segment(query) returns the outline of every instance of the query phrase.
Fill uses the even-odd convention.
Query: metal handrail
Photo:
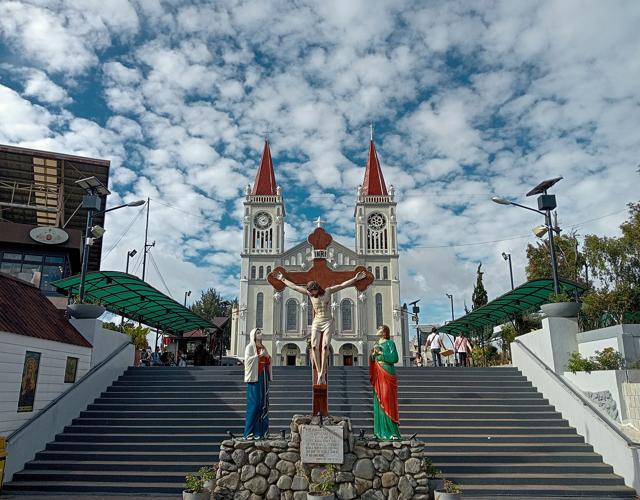
[[[601,411],[601,410],[588,399],[578,391],[561,376],[549,367],[534,353],[525,345],[521,341],[516,338],[512,343],[516,343],[526,351],[536,362],[548,372],[568,390],[573,395],[579,399],[583,404],[591,409],[599,419],[615,432],[626,442],[628,447],[636,448],[640,448],[640,442],[635,442],[612,423]]]
[[[52,407],[86,381],[97,371],[114,357],[131,344],[131,342],[127,341],[113,351],[99,363],[86,372],[82,378],[74,384],[67,390],[60,394],[46,405],[42,410],[24,423],[10,434],[6,439],[7,443],[10,443],[12,439],[35,421],[42,416]]]

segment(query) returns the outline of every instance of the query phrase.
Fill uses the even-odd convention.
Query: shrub
[[[568,363],[568,368],[574,375],[576,372],[583,371],[589,373],[592,371],[597,370],[596,364],[594,362],[591,358],[585,358],[578,352],[573,352],[570,356]]]
[[[592,371],[605,370],[616,370],[621,369],[624,365],[624,359],[621,354],[609,346],[601,351],[596,351],[594,356],[585,359],[579,352],[573,352],[570,356],[568,363],[568,369],[574,374],[579,371],[583,371],[589,373]]]
[[[598,366],[597,370],[617,370],[621,369],[624,363],[624,359],[621,354],[612,348],[608,347],[600,351],[596,351],[593,359]]]
[[[192,493],[199,493],[203,491],[204,486],[204,482],[200,476],[200,475],[192,473],[188,473],[185,478],[185,491]]]

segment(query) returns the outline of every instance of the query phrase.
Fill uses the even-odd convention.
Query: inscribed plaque
[[[340,464],[344,463],[343,434],[343,427],[332,425],[300,425],[301,439],[301,448],[300,446],[301,459],[303,463]]]

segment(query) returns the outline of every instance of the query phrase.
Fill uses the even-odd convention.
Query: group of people
[[[379,339],[369,353],[369,374],[373,395],[374,434],[378,439],[389,440],[400,439],[398,403],[398,387],[395,366],[399,359],[395,344],[390,338],[389,326],[383,325],[377,331]],[[257,327],[251,331],[244,358],[244,380],[246,384],[246,415],[243,435],[244,439],[263,439],[269,436],[269,384],[272,379],[271,358],[267,349],[262,340],[262,331]],[[309,282],[305,288],[288,281],[281,273],[276,277],[287,286],[306,295],[310,298],[314,314],[312,325],[311,345],[312,365],[316,371],[317,378],[313,381],[319,385],[326,384],[328,365],[328,349],[333,329],[333,319],[331,315],[331,295],[337,291],[352,285],[366,277],[366,273],[360,271],[353,278],[342,283],[325,289],[316,281]]]
[[[471,365],[471,355],[473,346],[469,339],[461,332],[455,339],[453,343],[453,353],[455,357],[455,362],[456,366],[462,366],[466,367]],[[433,366],[438,367],[443,367],[442,354],[445,349],[444,341],[442,335],[438,332],[437,328],[433,327],[430,334],[427,338],[424,351],[429,350],[432,358]],[[418,346],[418,351],[416,355],[415,362],[416,366],[426,366],[427,362],[423,359],[421,351],[421,346]]]
[[[142,350],[140,357],[140,364],[143,366],[187,366],[187,358],[186,354],[179,350],[177,357],[170,351],[161,351],[159,346],[156,346],[155,352],[150,348],[152,347],[148,346]]]

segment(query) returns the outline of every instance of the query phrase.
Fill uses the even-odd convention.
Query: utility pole
[[[148,244],[148,239],[149,217],[150,203],[150,199],[148,196],[147,201],[147,211],[146,215],[145,236],[143,258],[142,275],[142,279],[144,282],[146,275],[146,262],[147,254],[150,248],[155,246],[155,240],[152,244]]]

